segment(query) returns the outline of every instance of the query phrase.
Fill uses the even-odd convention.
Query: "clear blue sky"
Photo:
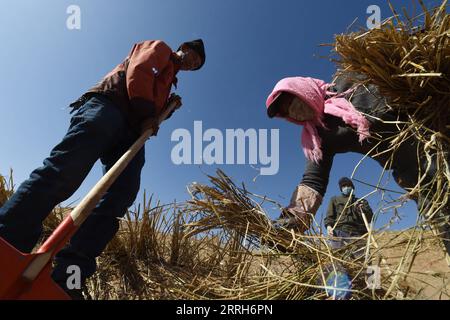
[[[216,166],[176,166],[171,162],[170,153],[175,144],[170,139],[172,131],[178,128],[192,129],[194,120],[202,120],[204,128],[231,129],[235,128],[280,129],[280,172],[274,176],[262,176],[252,181],[258,172],[248,165],[219,166],[239,183],[245,181],[248,189],[286,204],[303,174],[305,159],[299,143],[301,128],[283,121],[267,119],[265,108],[265,99],[277,81],[287,76],[310,76],[330,81],[336,67],[324,57],[330,50],[317,45],[331,42],[335,33],[343,32],[358,17],[358,25],[365,25],[367,6],[379,4],[383,19],[391,15],[385,0],[257,1],[228,0],[222,1],[190,0],[186,1],[162,0],[155,1],[57,0],[3,0],[0,11],[0,66],[2,73],[0,80],[0,173],[5,174],[13,167],[16,184],[21,183],[37,167],[64,135],[68,127],[70,116],[66,107],[87,89],[98,81],[125,57],[134,43],[148,39],[162,39],[174,49],[183,41],[202,37],[206,43],[207,63],[199,73],[180,73],[178,94],[183,97],[184,105],[169,122],[164,123],[157,138],[147,143],[147,161],[142,174],[142,188],[164,202],[187,200],[186,185],[193,181],[206,182],[205,173],[214,173]],[[330,184],[318,217],[322,215],[331,196],[339,193],[337,182],[341,176],[350,175],[355,164],[361,159],[361,155],[347,154],[336,157],[331,175]],[[376,184],[382,168],[370,159],[358,170],[357,179]],[[66,9],[71,3],[81,7],[81,30],[66,29]],[[81,187],[67,203],[79,200],[99,179],[101,172],[98,163]],[[415,222],[417,210],[411,202],[399,211],[405,218],[393,228],[407,227]],[[380,193],[368,198],[374,210],[380,207]],[[377,226],[381,226],[392,217],[392,210],[380,216]],[[373,190],[356,183],[359,197]],[[411,8],[412,1],[392,1],[397,7],[405,5]],[[386,187],[401,190],[389,180]]]

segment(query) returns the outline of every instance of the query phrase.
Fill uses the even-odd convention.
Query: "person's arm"
[[[329,176],[333,160],[333,154],[329,152],[328,153],[324,147],[323,158],[318,164],[308,160],[307,161],[305,172],[303,176],[303,180],[294,192],[289,205],[285,210],[286,213],[295,219],[299,230],[303,231],[308,229],[312,220],[312,218],[317,212],[321,204],[327,188]]]
[[[157,73],[162,71],[167,65],[172,54],[172,50],[163,41],[146,41],[135,44],[129,55],[129,60],[126,77],[128,94],[131,108],[134,115],[143,120],[149,118],[157,116],[157,108],[154,95],[155,79]]]
[[[333,162],[334,154],[330,152],[328,147],[325,145],[322,147],[323,151],[323,156],[322,160],[317,163],[307,160],[305,169],[302,180],[300,184],[307,186],[313,189],[317,192],[323,197],[325,195],[329,181],[329,177],[331,170]]]
[[[333,197],[330,201],[327,211],[326,218],[324,219],[324,223],[326,227],[330,227],[328,226],[334,227],[334,226],[336,222],[336,218],[337,216],[334,201],[335,198]]]

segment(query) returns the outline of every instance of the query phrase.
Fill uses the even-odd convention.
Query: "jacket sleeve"
[[[154,91],[156,74],[164,69],[168,63],[172,54],[172,50],[163,41],[146,41],[135,44],[128,57],[129,61],[126,75],[127,89],[128,94],[132,111],[138,118],[143,119],[156,116],[157,110],[155,103]]]
[[[333,197],[330,201],[327,211],[326,218],[324,219],[324,223],[326,227],[331,226],[333,227],[334,226],[336,222],[336,218],[337,214],[336,215],[336,210],[334,202],[335,198]]]
[[[305,185],[313,189],[319,193],[323,197],[326,192],[329,180],[329,177],[332,166],[334,155],[327,151],[327,147],[323,147],[323,156],[322,160],[318,163],[308,160],[307,159],[306,166],[301,184]]]

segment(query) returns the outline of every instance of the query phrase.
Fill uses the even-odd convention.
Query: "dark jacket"
[[[162,41],[146,41],[135,44],[125,60],[104,77],[102,81],[90,89],[79,99],[71,105],[74,109],[83,104],[93,94],[102,94],[108,98],[122,110],[131,126],[139,127],[142,121],[147,118],[156,117],[163,111],[170,93],[172,84],[176,84],[176,75],[179,70],[179,66],[176,62],[172,49]]]
[[[362,235],[368,232],[367,231],[360,209],[364,213],[367,219],[368,223],[370,223],[373,217],[373,213],[368,202],[364,199],[359,199],[353,196],[351,199],[349,197],[341,195],[342,196],[336,196],[332,198],[329,204],[326,217],[324,222],[326,227],[330,226],[337,230],[344,231],[356,235]]]
[[[416,156],[417,144],[410,140],[403,142],[395,154],[391,152],[383,152],[390,148],[388,138],[396,135],[399,130],[395,124],[387,124],[380,121],[375,118],[391,121],[397,120],[397,115],[388,107],[385,99],[380,95],[376,86],[369,85],[365,87],[360,87],[352,94],[347,97],[358,111],[368,114],[367,118],[371,124],[370,130],[372,138],[364,140],[362,144],[358,141],[358,136],[355,130],[344,123],[342,119],[326,114],[324,118],[326,129],[318,128],[319,135],[322,140],[323,159],[317,164],[312,161],[307,160],[302,182],[300,183],[312,188],[324,196],[329,182],[329,176],[335,154],[352,152],[364,155],[371,151],[372,158],[378,162],[383,168],[393,155],[393,174],[396,179],[401,177],[403,187],[411,187],[415,185],[419,171],[419,164]],[[331,90],[341,93],[346,91],[354,85],[353,75],[338,77],[335,81],[336,85]]]

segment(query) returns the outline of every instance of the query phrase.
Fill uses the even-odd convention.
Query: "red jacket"
[[[165,106],[171,90],[171,86],[177,82],[176,75],[179,70],[179,66],[176,62],[172,49],[162,41],[146,41],[135,44],[125,60],[104,77],[102,81],[90,89],[76,102],[71,105],[77,107],[77,103],[86,101],[92,93],[99,93],[106,96],[124,112],[131,125],[135,125],[139,126],[143,119],[157,116],[161,113]]]

